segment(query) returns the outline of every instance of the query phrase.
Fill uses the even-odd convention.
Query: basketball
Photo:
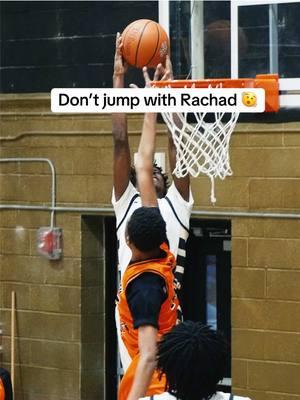
[[[122,51],[124,59],[131,65],[140,68],[147,66],[154,69],[159,63],[163,63],[169,51],[169,39],[164,29],[157,22],[146,19],[141,19],[133,22],[125,28],[122,34],[123,47]]]

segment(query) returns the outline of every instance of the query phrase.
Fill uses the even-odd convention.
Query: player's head
[[[218,333],[209,327],[198,322],[186,321],[173,327],[171,331],[164,335],[158,345],[158,367],[161,372],[166,374],[168,387],[168,391],[182,400],[205,400],[210,398],[216,391],[217,383],[224,377],[227,354],[227,345],[222,335]]]
[[[166,195],[169,184],[167,175],[163,173],[161,166],[160,168],[154,161],[153,166],[153,180],[154,184],[157,194],[158,198],[162,198]],[[132,167],[131,169],[130,180],[135,187],[137,187],[137,181],[136,172],[134,168]]]
[[[127,224],[127,232],[126,232],[129,243],[133,244],[137,249],[143,252],[148,252],[160,248],[161,243],[167,242],[166,229],[166,224],[160,213],[159,209],[156,207],[140,207],[134,211],[132,215]]]

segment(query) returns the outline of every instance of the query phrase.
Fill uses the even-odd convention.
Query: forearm
[[[154,371],[156,367],[156,362],[155,357],[147,358],[143,358],[141,357],[138,363],[132,386],[127,400],[137,400],[142,397],[144,397],[146,393],[152,377]]]
[[[113,78],[113,88],[124,88],[124,73],[115,73],[114,71]]]
[[[139,157],[143,164],[148,166],[151,164],[152,169],[152,164],[155,146],[156,134],[156,127],[157,113],[148,113],[145,114],[141,138],[138,151],[140,157]]]
[[[127,128],[127,118],[125,113],[112,113],[112,130],[113,136],[115,143],[118,142],[121,144],[125,142],[126,144],[128,143]],[[118,74],[114,74],[113,77],[113,88],[124,88],[124,74],[120,73]]]
[[[122,196],[128,185],[130,173],[130,167],[131,163],[127,127],[127,119],[125,113],[112,113],[112,132],[114,144],[114,165],[113,169],[114,181],[114,187],[115,199],[118,200]],[[113,79],[113,87],[116,89],[120,89],[124,87],[124,68],[120,52],[120,40],[118,35],[117,41]]]

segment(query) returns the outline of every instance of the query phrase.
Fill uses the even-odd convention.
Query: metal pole
[[[169,38],[169,0],[159,0],[158,6],[159,16],[159,23],[165,30]]]
[[[270,4],[269,7],[269,47],[270,45],[269,52],[269,61],[270,73],[278,73],[278,5],[276,4]]]
[[[203,5],[203,1],[192,0],[191,3],[191,58],[192,66],[191,64],[192,75],[192,79],[203,79],[205,74],[204,63],[204,24]]]

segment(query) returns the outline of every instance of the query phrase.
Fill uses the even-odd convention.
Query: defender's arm
[[[137,180],[143,206],[152,207],[156,207],[158,204],[157,200],[157,196],[155,188],[153,181],[153,158],[155,146],[156,130],[156,121],[157,115],[154,113],[146,113],[144,119],[143,129],[138,151],[138,155],[136,164]]]
[[[137,367],[135,374],[133,383],[127,400],[137,400],[144,396],[150,383],[153,373],[156,367],[157,339],[157,329],[152,326],[148,325],[149,326],[141,326],[138,330],[138,341],[140,357],[138,362]]]

